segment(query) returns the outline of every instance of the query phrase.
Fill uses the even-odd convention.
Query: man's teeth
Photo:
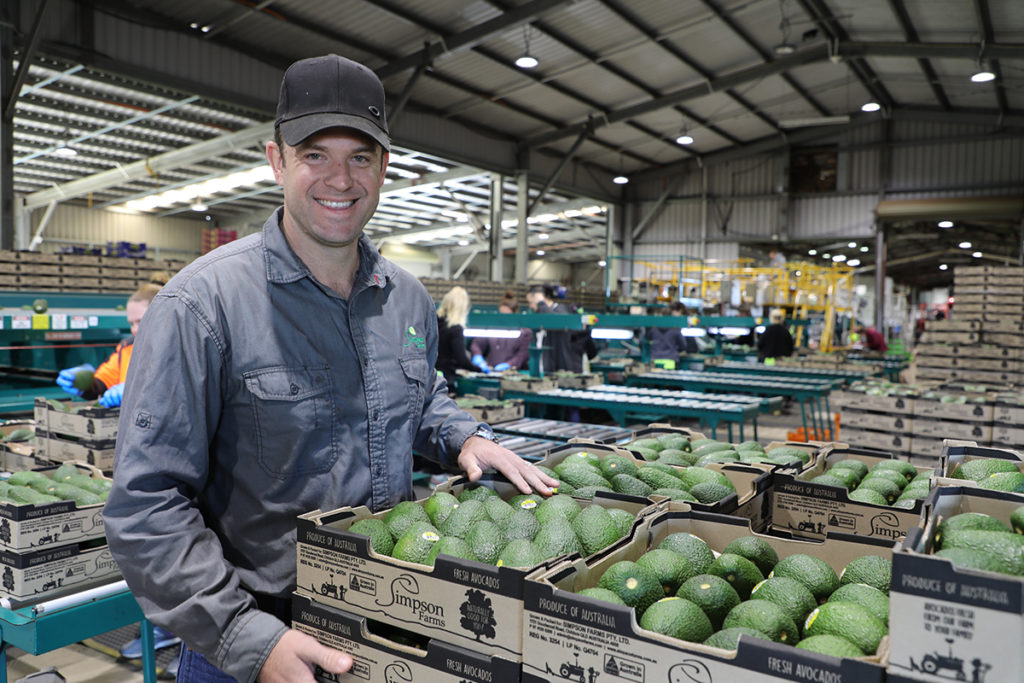
[[[354,200],[344,201],[333,201],[322,199],[315,200],[322,205],[328,208],[335,209],[341,209],[350,207],[354,202]]]

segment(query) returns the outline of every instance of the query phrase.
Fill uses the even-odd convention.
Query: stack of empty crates
[[[927,322],[925,342],[918,347],[916,355],[918,380],[958,381],[1001,386],[1021,383],[1021,362],[1024,358],[1024,268],[1009,266],[958,267],[955,272],[955,302],[952,319]]]
[[[148,281],[154,272],[165,271],[172,274],[185,265],[184,261],[156,260],[141,258],[97,255],[93,254],[67,254],[20,251],[0,251],[0,290],[40,292],[77,292],[81,291],[130,293]]]

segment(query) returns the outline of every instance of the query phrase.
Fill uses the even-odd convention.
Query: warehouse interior
[[[49,414],[45,402],[70,398],[54,381],[61,369],[101,363],[129,331],[124,300],[158,273],[174,274],[215,248],[259,233],[285,197],[267,162],[282,75],[294,61],[331,52],[367,65],[385,86],[391,148],[379,207],[363,229],[383,256],[418,278],[437,305],[454,286],[469,292],[467,343],[505,329],[582,331],[598,344],[578,373],[601,380],[567,378],[555,388],[543,375],[539,348],[518,378],[460,370],[458,399],[485,423],[509,422],[500,437],[537,461],[574,436],[636,441],[648,424],[664,424],[728,442],[835,442],[887,452],[924,470],[943,464],[951,440],[1024,453],[1024,429],[1016,425],[1024,376],[1024,173],[1024,12],[1017,0],[274,0],[6,0],[0,9],[0,422],[4,436]],[[70,681],[146,681],[142,660],[117,656],[137,627],[124,624],[114,637],[35,654],[9,647],[7,675],[12,681],[54,665]],[[757,343],[777,308],[796,346],[792,357],[766,360]],[[657,371],[649,331],[681,328],[690,345]],[[36,455],[0,440],[6,471],[38,462],[39,444],[55,450],[56,439],[36,439]],[[564,305],[560,315],[530,312],[527,292],[546,285]],[[522,308],[515,320],[497,310],[509,291]],[[437,469],[416,478],[417,491],[429,497]],[[156,670],[169,679],[170,653],[157,651]],[[113,468],[113,437],[95,455]],[[680,303],[684,319],[665,315]]]

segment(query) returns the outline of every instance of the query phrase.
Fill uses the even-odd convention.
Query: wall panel
[[[205,224],[199,221],[169,217],[163,218],[134,215],[68,205],[58,205],[43,234],[43,241],[38,251],[55,252],[62,246],[104,246],[109,242],[119,242],[146,243],[149,258],[170,258],[190,260],[201,254],[201,230]],[[36,210],[32,215],[31,230],[34,235],[45,210]]]

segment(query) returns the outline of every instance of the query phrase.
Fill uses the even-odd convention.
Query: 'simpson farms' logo
[[[396,605],[409,609],[418,621],[425,624],[442,628],[445,628],[444,609],[442,605],[424,600],[419,597],[420,591],[416,577],[403,573],[393,580],[390,587],[390,602],[382,602],[378,599],[377,604],[382,607],[388,607]]]
[[[872,536],[895,539],[899,539],[905,536],[905,531],[900,528],[900,522],[898,517],[894,513],[886,512],[877,515],[870,520]]]

